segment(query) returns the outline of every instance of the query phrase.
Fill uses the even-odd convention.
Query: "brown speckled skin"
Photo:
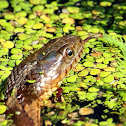
[[[6,89],[5,94],[6,105],[8,106],[9,113],[14,113],[14,122],[16,126],[40,126],[41,124],[40,113],[41,107],[43,103],[43,100],[48,99],[49,97],[52,93],[54,91],[60,86],[58,82],[62,80],[77,63],[79,61],[84,49],[83,44],[87,41],[93,37],[89,37],[83,41],[80,37],[75,36],[71,35],[67,35],[62,37],[50,40],[48,43],[36,52],[32,54],[22,61],[19,65],[14,68],[12,72],[7,81],[7,85]],[[30,83],[29,84],[28,80],[32,80],[35,82]],[[71,51],[72,51],[72,55],[67,54]],[[12,91],[15,92],[11,96]],[[14,112],[18,111],[19,113],[17,114]],[[43,52],[45,53],[43,56]]]

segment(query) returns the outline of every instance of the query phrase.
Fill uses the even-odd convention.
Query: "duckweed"
[[[104,52],[103,55],[105,58],[109,57],[113,56],[111,55],[113,54]]]
[[[103,62],[105,64],[109,64],[109,60],[108,59],[104,59]]]
[[[79,110],[79,114],[82,115],[87,115],[95,113],[93,112],[95,111],[91,108],[89,108],[83,107],[85,108],[80,108]]]
[[[67,17],[63,19],[62,22],[62,23],[69,24],[74,24],[75,22],[75,20],[73,18]]]
[[[24,18],[22,17],[18,19],[17,22],[18,23],[21,25],[23,25],[27,23],[27,18]]]
[[[115,72],[115,67],[106,67],[104,70],[106,71]]]
[[[96,67],[100,69],[103,69],[107,67],[107,65],[105,64],[97,64]]]
[[[95,60],[97,61],[95,62],[99,63],[103,62],[103,64],[105,59],[102,57]]]
[[[89,93],[89,92],[86,94],[86,98],[90,101],[95,100],[98,94],[94,92],[95,93]]]
[[[78,63],[75,68],[72,69],[75,71],[80,71],[84,69],[84,68],[82,64]]]
[[[14,31],[16,33],[20,32],[24,32],[24,29],[22,28],[15,28]]]
[[[19,34],[18,36],[19,40],[25,40],[29,38],[31,36],[24,34]]]
[[[94,63],[89,61],[86,62],[85,63],[84,61],[83,66],[88,67],[93,67],[94,65]]]
[[[82,91],[78,91],[77,94],[78,92],[78,96],[80,100],[82,100],[86,99],[86,92]]]
[[[114,76],[112,75],[110,75],[106,77],[103,79],[104,82],[109,83],[113,81],[114,81]]]
[[[100,2],[100,6],[111,6],[112,3],[107,1],[102,1],[104,2]]]
[[[90,92],[98,92],[99,90],[99,89],[95,87],[91,87],[87,90]]]
[[[4,105],[0,105],[0,114],[2,114],[6,111],[7,107]]]
[[[70,15],[66,13],[61,13],[59,16],[61,19],[66,18]]]
[[[44,26],[43,25],[42,23],[38,23],[33,25],[33,29],[40,29]]]
[[[28,83],[33,83],[37,80],[27,80]]]
[[[78,35],[80,36],[84,36],[89,34],[85,31],[78,31]]]
[[[4,45],[2,46],[9,49],[14,47],[14,43],[11,41],[7,41],[3,43],[0,44]]]
[[[100,71],[99,69],[91,69],[90,74],[92,75],[96,75],[101,72]]]
[[[11,55],[11,59],[13,60],[14,59],[15,60],[20,59],[24,56],[21,54],[17,55]]]
[[[22,50],[20,49],[14,48],[11,50],[11,54],[22,54]]]
[[[6,0],[4,1],[0,1],[0,10],[7,8],[9,5],[7,1]]]
[[[92,28],[88,30],[88,32],[97,33],[99,32],[99,29],[97,28]]]
[[[105,77],[111,74],[111,72],[102,71],[102,73],[101,71],[99,76],[101,77]]]
[[[89,71],[88,73],[88,70],[85,69],[83,70],[77,74],[79,75],[77,76],[84,76],[88,75]]]
[[[79,12],[79,8],[77,7],[67,7],[67,9],[70,13],[74,13],[74,14]]]
[[[67,82],[75,82],[77,78],[77,75],[73,75],[67,78]]]
[[[14,20],[15,16],[12,14],[6,14],[8,15],[4,15],[4,18],[8,20]]]

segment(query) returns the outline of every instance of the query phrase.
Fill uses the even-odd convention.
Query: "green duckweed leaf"
[[[96,75],[101,72],[100,71],[99,69],[91,69],[90,74],[92,75]]]
[[[105,64],[97,64],[96,67],[100,69],[103,69],[107,67],[107,65]]]
[[[111,74],[111,72],[102,71],[102,73],[101,71],[99,76],[101,77],[105,77]]]
[[[94,92],[95,93],[89,93],[89,91],[86,95],[86,98],[89,100],[95,100],[98,94]]]
[[[4,48],[8,48],[9,49],[14,47],[14,43],[11,41],[7,41],[2,43],[0,44],[2,44]]]
[[[114,81],[114,76],[112,75],[110,75],[106,77],[103,79],[104,82],[109,83],[113,81]]]
[[[99,89],[95,87],[91,87],[87,90],[90,92],[98,92],[99,90]]]
[[[9,5],[9,4],[6,0],[4,1],[0,1],[0,9],[3,9],[8,7]]]
[[[115,72],[115,67],[107,67],[103,70],[110,72]]]
[[[7,107],[4,105],[0,105],[0,114],[2,114],[6,111]]]
[[[11,59],[18,60],[16,59],[21,59],[23,56],[23,54],[16,54],[18,55],[15,54],[13,55],[11,55]]]
[[[71,13],[78,13],[79,12],[79,8],[77,7],[67,7],[67,10]]]
[[[36,80],[27,80],[28,83],[35,83]]]
[[[22,50],[20,49],[15,48],[11,49],[11,54],[22,54]]]
[[[94,65],[94,63],[89,61],[86,62],[85,63],[84,61],[83,66],[88,67],[93,67]]]
[[[67,82],[75,82],[77,78],[77,75],[73,75],[67,78]]]
[[[88,75],[89,71],[85,69],[83,70],[77,74],[79,75],[77,76],[84,76]]]

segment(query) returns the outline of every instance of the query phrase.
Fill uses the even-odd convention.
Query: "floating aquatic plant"
[[[114,37],[106,34],[104,34],[104,38],[106,41],[106,43],[110,44],[112,46],[118,47],[121,51],[123,53],[117,52],[115,53],[116,57],[118,60],[118,64],[119,64],[117,68],[122,72],[124,73],[122,74],[126,74],[125,70],[126,72],[126,39],[120,35],[115,35]]]

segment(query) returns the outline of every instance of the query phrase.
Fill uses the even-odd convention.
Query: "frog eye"
[[[72,50],[68,48],[66,49],[66,53],[68,56],[72,56],[73,54],[73,50]]]

